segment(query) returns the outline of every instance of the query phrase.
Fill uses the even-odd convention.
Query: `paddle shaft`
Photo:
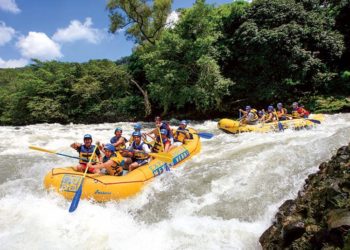
[[[159,135],[161,145],[163,153],[165,149],[164,150],[164,146],[162,136],[160,130],[160,129],[161,128],[157,127]]]
[[[82,158],[78,157],[65,154],[55,152],[55,151],[50,150],[42,148],[35,146],[29,146],[30,149],[39,151],[53,154],[70,158],[82,160],[86,162],[90,161],[86,158]],[[91,161],[95,163],[97,161]]]
[[[84,173],[82,177],[80,185],[77,191],[76,192],[71,204],[70,209],[69,207],[69,212],[74,212],[78,206],[82,192],[83,182],[84,184],[84,179],[86,175],[89,168],[88,165],[87,165]],[[90,157],[88,164],[90,164],[91,163],[94,156],[97,148],[99,147],[95,146],[92,155]]]

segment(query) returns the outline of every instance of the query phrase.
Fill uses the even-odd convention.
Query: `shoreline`
[[[321,163],[317,172],[309,175],[305,182],[303,189],[298,192],[298,198],[286,200],[279,208],[275,216],[273,223],[260,237],[259,241],[263,249],[320,249],[324,247],[333,247],[327,249],[333,249],[336,247],[350,249],[350,143],[338,149],[337,152],[329,161]]]

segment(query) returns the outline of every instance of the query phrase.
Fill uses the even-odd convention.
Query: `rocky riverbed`
[[[350,144],[340,148],[330,161],[321,164],[317,173],[309,175],[305,182],[303,190],[298,193],[298,197],[294,200],[287,200],[280,206],[273,225],[264,232],[259,240],[264,249],[334,249],[339,248],[346,249],[350,249],[350,148]]]

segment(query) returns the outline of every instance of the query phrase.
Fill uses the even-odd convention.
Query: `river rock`
[[[319,171],[308,176],[302,189],[295,200],[287,200],[280,206],[272,226],[263,233],[259,240],[263,249],[350,249],[350,144],[338,149],[336,154],[327,162],[323,162],[319,167]]]

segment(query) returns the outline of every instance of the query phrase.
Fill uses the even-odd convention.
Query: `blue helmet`
[[[283,107],[282,103],[278,103],[277,106],[278,107]]]
[[[297,102],[293,102],[292,106],[294,107],[295,105],[297,108],[298,104]]]
[[[119,127],[118,126],[115,130],[115,132],[119,131],[122,132],[122,129]]]
[[[180,125],[187,125],[187,121],[186,120],[182,120],[180,123]]]
[[[136,123],[134,126],[134,129],[137,130],[141,130],[142,129],[142,125],[140,123]]]
[[[165,129],[161,129],[160,132],[161,134],[166,135],[167,135],[167,130]]]
[[[251,110],[251,106],[247,105],[249,106],[246,106],[245,110],[247,110],[245,111]]]
[[[271,105],[269,106],[268,107],[268,111],[273,111],[274,109],[275,108]]]
[[[141,137],[141,133],[138,131],[136,131],[132,133],[132,136],[135,137],[136,136],[137,137]]]
[[[258,111],[259,116],[260,115],[263,115],[264,113],[264,112],[260,110],[261,111]]]
[[[91,139],[92,141],[92,136],[89,134],[85,134],[84,137],[84,139]]]
[[[109,143],[105,145],[104,148],[104,149],[109,151],[113,153],[115,152],[115,147],[111,144]]]

